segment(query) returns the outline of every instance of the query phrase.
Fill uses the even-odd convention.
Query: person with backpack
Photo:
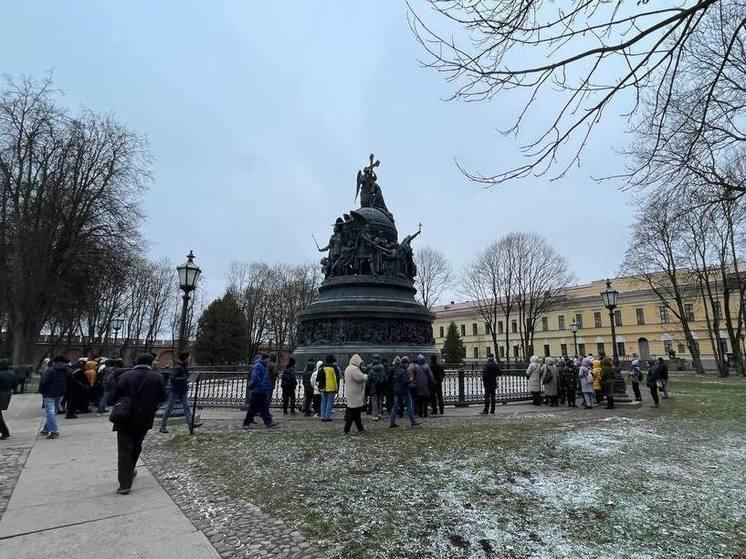
[[[290,357],[281,377],[281,384],[283,407],[283,414],[288,415],[288,405],[290,405],[290,411],[291,415],[296,415],[296,395],[297,381],[295,371],[295,359]]]
[[[632,386],[633,391],[635,396],[635,401],[642,401],[641,393],[640,388],[640,384],[643,380],[643,374],[639,365],[639,360],[633,360],[630,365],[629,376]]]
[[[108,359],[105,363],[102,373],[101,385],[103,392],[98,402],[97,409],[98,415],[101,415],[107,411],[106,406],[111,404],[111,396],[113,395],[118,377],[125,371],[122,359]]]
[[[335,365],[335,359],[334,355],[327,355],[324,365],[319,371],[317,377],[317,381],[321,394],[321,422],[333,422],[331,417],[333,410],[335,397],[339,388],[337,369]]]
[[[552,357],[546,357],[543,365],[542,366],[541,380],[545,395],[551,407],[558,407],[558,396],[559,374],[557,367],[554,365],[555,361]]]
[[[658,382],[663,393],[662,399],[668,399],[668,395],[667,388],[669,377],[669,372],[668,367],[662,357],[658,357]]]
[[[250,404],[243,422],[243,429],[248,431],[251,427],[255,416],[259,414],[267,428],[275,427],[279,424],[274,421],[269,409],[270,400],[272,392],[270,376],[267,365],[269,357],[266,353],[262,353],[255,360],[252,366],[250,375],[250,381],[251,397]]]
[[[155,416],[160,404],[168,397],[161,375],[152,370],[153,354],[144,353],[137,356],[134,368],[122,373],[118,378],[113,396],[114,404],[109,419],[113,424],[113,429],[117,434],[118,472],[119,487],[116,492],[124,496],[130,492],[133,481],[137,474],[136,465],[140,455],[144,438],[153,425]]]
[[[313,407],[314,387],[311,379],[314,372],[314,365],[313,358],[308,358],[302,376],[302,383],[304,394],[304,399],[302,409],[304,416],[309,417],[313,414]]]
[[[436,355],[432,355],[430,361],[430,368],[435,382],[431,391],[431,404],[432,414],[435,415],[439,412],[442,416],[444,412],[443,383],[445,375],[445,370],[438,362]]]
[[[592,370],[592,360],[587,357],[582,360],[578,375],[580,383],[581,392],[583,399],[583,407],[586,409],[593,409],[594,389],[593,385],[594,381]]]
[[[532,404],[535,406],[541,406],[541,364],[537,356],[531,356],[529,365],[525,373],[528,380],[528,390],[532,396]]]
[[[394,404],[390,410],[389,417],[390,428],[397,428],[396,419],[397,410],[400,404],[406,408],[408,417],[412,427],[420,425],[415,419],[410,391],[411,378],[410,363],[408,356],[403,356],[393,373]]]
[[[482,372],[482,378],[484,393],[484,408],[481,414],[485,415],[489,413],[495,414],[497,379],[501,372],[493,354],[489,353],[487,357],[487,361]]]
[[[361,369],[363,362],[361,358],[358,354],[354,354],[352,357],[348,366],[345,370],[344,377],[345,382],[344,386],[346,403],[344,433],[349,433],[354,422],[357,428],[358,432],[364,432],[364,428],[362,422],[361,413],[365,403],[365,388],[368,381],[368,375],[364,374]]]
[[[659,408],[658,383],[660,371],[660,361],[657,362],[651,362],[647,377],[647,385],[650,391],[651,396],[654,402],[653,408]]]
[[[369,390],[371,401],[371,410],[373,417],[373,421],[379,421],[383,413],[383,408],[384,400],[388,392],[386,369],[377,353],[372,356],[372,364],[368,366],[366,372],[369,385]]]

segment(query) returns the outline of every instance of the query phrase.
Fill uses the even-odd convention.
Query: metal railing
[[[236,367],[229,370],[208,370],[201,368],[190,374],[190,392],[194,408],[244,408],[248,405],[249,393],[248,387],[249,371],[242,367]],[[448,405],[463,406],[484,401],[484,393],[481,370],[447,369],[443,378],[442,388],[444,404]],[[525,368],[511,369],[502,370],[497,380],[496,401],[503,403],[531,400]],[[272,391],[270,403],[272,407],[282,407],[282,392],[279,376]],[[296,406],[304,401],[303,373],[296,373],[297,385],[295,391]],[[344,378],[340,378],[339,389],[335,398],[335,407],[345,407]]]

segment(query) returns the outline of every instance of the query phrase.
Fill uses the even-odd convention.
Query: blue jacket
[[[254,363],[251,370],[251,377],[252,385],[251,389],[252,393],[271,393],[269,372],[264,362],[259,358]]]
[[[394,394],[400,396],[405,396],[409,394],[409,388],[410,376],[408,370],[409,364],[398,364],[393,376]]]
[[[40,391],[45,398],[55,398],[64,396],[66,388],[68,367],[65,363],[58,362],[47,368],[43,374],[40,383]]]

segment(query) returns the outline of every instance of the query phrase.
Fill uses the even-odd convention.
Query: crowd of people
[[[570,407],[577,407],[576,401],[579,394],[584,409],[591,409],[604,403],[607,409],[614,409],[614,389],[615,379],[620,378],[624,382],[620,364],[605,356],[595,357],[590,354],[584,357],[571,359],[564,356],[557,359],[550,357],[540,358],[532,355],[526,374],[528,381],[528,389],[532,396],[533,405],[547,404],[553,407],[566,404]],[[626,375],[632,385],[635,401],[643,402],[640,385],[645,383],[649,389],[655,408],[659,407],[658,387],[663,391],[663,397],[667,399],[668,368],[663,359],[648,361],[648,372],[646,380],[638,359],[632,361]]]
[[[373,421],[380,421],[387,412],[390,429],[398,427],[397,417],[402,418],[406,412],[410,425],[415,426],[421,424],[416,419],[444,413],[443,388],[444,369],[433,355],[428,363],[422,354],[411,362],[408,356],[395,357],[389,364],[378,355],[373,355],[371,364],[365,364],[359,354],[354,354],[343,373],[334,355],[328,355],[324,361],[309,359],[301,376],[303,388],[303,401],[299,408],[296,404],[296,391],[298,383],[294,358],[290,358],[280,377],[283,413],[295,415],[298,410],[306,416],[318,417],[324,423],[331,422],[335,400],[343,385],[346,404],[344,431],[349,432],[353,423],[359,431],[364,431],[360,415],[364,410],[371,415]],[[260,354],[251,367],[249,382],[249,406],[242,427],[247,430],[255,423],[254,418],[259,415],[266,427],[275,427],[277,423],[271,415],[269,407],[277,373],[277,355]]]

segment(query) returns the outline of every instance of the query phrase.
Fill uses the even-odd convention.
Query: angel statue
[[[380,160],[374,160],[374,154],[369,155],[370,165],[365,167],[362,171],[358,171],[357,177],[356,192],[355,200],[360,195],[361,207],[369,207],[378,209],[385,213],[389,218],[393,220],[393,216],[386,207],[380,187],[376,182],[377,178],[374,169],[380,165]]]

